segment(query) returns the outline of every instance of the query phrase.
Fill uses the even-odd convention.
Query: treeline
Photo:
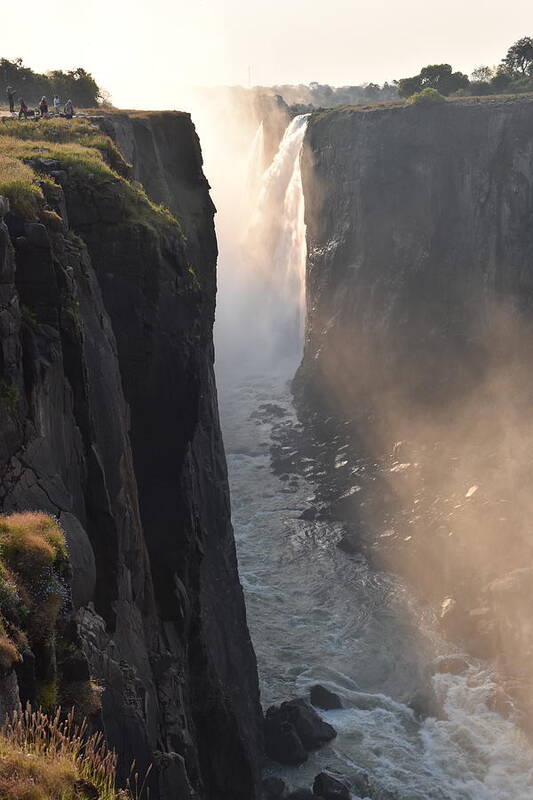
[[[410,97],[426,90],[434,90],[443,96],[480,96],[493,94],[533,92],[533,37],[524,37],[513,44],[499,65],[494,67],[482,66],[474,70],[470,77],[462,72],[454,71],[450,64],[440,64],[430,65],[422,69],[418,75],[396,81],[399,97]]]
[[[15,90],[17,100],[21,97],[29,104],[36,104],[44,94],[50,101],[53,96],[57,94],[63,103],[69,98],[73,103],[76,107],[89,108],[97,106],[102,97],[102,91],[90,73],[80,67],[69,71],[56,70],[43,74],[35,72],[30,68],[24,65],[20,58],[11,61],[1,57],[0,62],[0,86],[5,97],[6,90],[9,85]]]
[[[292,105],[310,106],[326,108],[342,105],[356,105],[394,100],[398,95],[397,86],[386,83],[382,85],[374,83],[337,87],[313,82],[308,85],[281,85],[272,87],[274,91],[281,95],[287,104]]]

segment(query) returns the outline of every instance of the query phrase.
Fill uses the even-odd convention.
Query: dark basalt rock
[[[72,607],[68,609],[92,676],[103,685],[101,726],[111,747],[119,752],[119,779],[127,778],[133,760],[140,774],[154,762],[149,789],[153,800],[171,799],[174,783],[186,797],[227,797],[229,790],[233,800],[252,800],[259,792],[262,725],[255,658],[248,633],[232,533],[225,458],[219,426],[213,367],[213,330],[217,251],[213,222],[214,209],[203,172],[199,142],[188,114],[114,115],[109,127],[120,127],[120,139],[128,140],[136,178],[147,177],[151,199],[168,204],[180,219],[181,227],[157,218],[146,206],[147,219],[132,216],[118,177],[101,184],[54,160],[38,159],[39,172],[61,172],[60,188],[42,184],[49,207],[39,223],[29,222],[0,206],[7,219],[0,222],[0,382],[10,390],[0,402],[0,512],[32,508],[50,512],[64,525],[73,560]],[[52,651],[36,661],[30,653],[17,667],[21,699],[35,701],[35,682],[53,661]],[[78,656],[56,666],[72,682],[88,673]]]
[[[268,757],[279,763],[289,765],[298,765],[304,763],[307,759],[307,753],[297,732],[294,725],[284,715],[276,713],[271,708],[266,713],[264,729],[265,751]]]
[[[344,708],[341,699],[338,695],[319,684],[310,687],[310,696],[311,704],[314,706],[324,710],[334,710]]]
[[[431,685],[419,690],[412,696],[409,702],[409,706],[414,712],[417,717],[422,718],[432,717],[438,719],[444,719],[446,715],[443,710]]]
[[[350,800],[351,795],[349,782],[341,774],[331,770],[325,770],[317,775],[314,780],[313,787],[313,793],[324,798],[324,800]]]
[[[267,710],[265,718],[265,741],[267,755],[274,760],[287,764],[295,764],[302,763],[306,758],[306,751],[311,751],[320,747],[335,738],[336,732],[333,727],[323,720],[317,712],[303,699],[296,699],[291,701],[287,701],[278,706],[272,706]]]
[[[288,789],[287,788],[287,784],[280,777],[270,776],[263,780],[262,785],[264,800],[280,800],[286,797]]]
[[[317,795],[309,789],[305,788],[299,788],[294,791],[288,796],[288,800],[324,800],[326,799]]]

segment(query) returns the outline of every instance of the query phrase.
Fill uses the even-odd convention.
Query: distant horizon
[[[90,4],[75,6],[76,20],[71,0],[50,0],[47,11],[49,35],[43,36],[41,25],[27,25],[21,41],[11,36],[0,43],[0,56],[11,59],[22,57],[25,64],[40,72],[84,66],[110,95],[114,106],[153,109],[178,105],[181,94],[191,87],[310,85],[313,81],[337,87],[386,82],[412,75],[429,63],[451,63],[454,69],[470,74],[477,66],[498,64],[514,40],[533,33],[533,16],[529,0],[518,0],[502,12],[501,2],[450,0],[445,10],[430,16],[423,0],[406,0],[401,5],[385,0],[331,0],[326,5],[308,0],[269,0],[198,0],[193,4],[179,0],[153,0],[148,18],[144,2],[92,0]],[[43,4],[28,0],[24,10],[26,19],[40,19]]]

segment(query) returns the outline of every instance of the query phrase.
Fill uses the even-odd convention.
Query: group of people
[[[42,118],[47,117],[49,113],[49,107],[47,99],[44,95],[38,106],[38,115],[30,110],[22,97],[19,100],[20,107],[18,113],[19,119],[25,118],[26,119],[30,116]],[[61,110],[61,105],[59,96],[55,95],[53,99],[53,109],[55,114],[71,120],[74,115],[74,109],[72,101],[69,99],[64,105],[62,113]],[[10,113],[15,113],[15,91],[11,86],[7,86],[7,95]]]

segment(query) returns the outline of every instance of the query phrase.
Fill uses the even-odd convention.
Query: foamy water
[[[272,276],[276,289],[257,310],[270,326],[263,348],[243,330],[243,341],[250,343],[245,357],[218,375],[223,430],[228,462],[233,518],[242,581],[245,592],[250,630],[257,654],[263,706],[306,694],[312,684],[319,682],[342,695],[345,708],[323,714],[339,733],[331,745],[315,753],[300,768],[270,767],[294,786],[310,786],[316,773],[328,765],[350,777],[362,769],[368,771],[374,798],[403,800],[531,800],[533,796],[533,750],[515,724],[490,710],[487,702],[493,687],[491,666],[473,659],[464,675],[428,675],[428,667],[436,657],[455,651],[438,637],[427,609],[417,606],[404,583],[396,576],[373,569],[362,556],[349,556],[336,546],[343,533],[340,524],[302,520],[301,513],[312,506],[316,488],[311,479],[312,463],[296,474],[275,475],[272,470],[270,448],[281,427],[299,429],[288,386],[301,355],[306,251],[300,156],[307,120],[297,117],[287,131],[274,162],[261,179],[251,237],[243,241],[242,260]],[[444,712],[444,719],[417,719],[407,702],[431,681]],[[262,304],[261,292],[250,291],[249,303]],[[256,246],[258,238],[269,246],[248,253],[246,247]],[[265,403],[278,407],[271,419],[265,412]]]

